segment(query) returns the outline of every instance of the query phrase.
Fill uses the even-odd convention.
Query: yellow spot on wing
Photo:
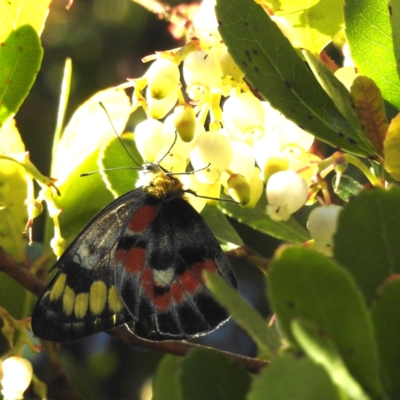
[[[84,318],[87,312],[89,304],[89,293],[78,293],[80,294],[76,295],[74,307],[74,312],[77,318],[81,319]]]
[[[50,301],[53,301],[59,299],[62,295],[65,287],[67,275],[63,273],[61,273],[56,280],[52,287],[50,291]]]
[[[116,313],[120,312],[123,308],[124,306],[121,300],[118,292],[116,286],[115,287],[114,285],[110,287],[108,294],[108,303],[109,307],[112,312]]]
[[[73,310],[74,310],[75,294],[73,290],[67,285],[66,285],[62,299],[63,309],[64,313],[69,316],[71,315]]]
[[[94,315],[100,314],[104,309],[106,304],[107,298],[107,287],[105,283],[101,281],[95,281],[92,285],[90,289],[90,299],[89,297],[90,310]]]

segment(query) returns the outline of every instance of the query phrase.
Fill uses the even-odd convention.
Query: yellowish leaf
[[[127,123],[131,106],[129,98],[123,90],[117,90],[114,88],[109,88],[95,94],[78,108],[67,125],[60,140],[56,155],[53,161],[51,176],[55,177],[58,181],[58,185],[61,186],[68,176],[80,163],[97,149],[115,137],[113,130],[114,126],[118,134],[122,133]],[[107,111],[112,122],[112,126],[105,112],[99,104],[103,103]]]
[[[31,25],[39,36],[43,30],[44,26],[49,10],[51,0],[20,0],[6,1],[4,0],[0,2],[0,42],[3,42],[7,38],[11,31],[16,30],[24,25]]]
[[[384,163],[386,171],[390,174],[391,177],[397,181],[400,181],[400,113],[391,121],[384,143],[384,151],[385,161]]]
[[[364,76],[358,76],[354,81],[351,87],[351,94],[355,111],[365,131],[367,136],[379,154],[383,155],[383,143],[388,127],[385,111],[384,104],[380,90],[372,79]]]
[[[25,177],[25,171],[23,167],[12,161],[6,160],[0,160],[0,244],[12,257],[18,261],[22,261],[26,244],[26,239],[23,234],[27,220],[27,211],[24,203],[27,196],[27,185]],[[0,154],[8,152],[17,153],[25,152],[24,146],[14,120],[9,120],[0,130]]]

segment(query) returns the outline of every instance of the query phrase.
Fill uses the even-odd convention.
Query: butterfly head
[[[150,193],[159,198],[170,196],[177,196],[182,197],[184,193],[182,182],[177,178],[171,175],[168,171],[158,164],[149,162],[146,162],[140,171],[139,178],[137,182],[137,187],[145,188]]]

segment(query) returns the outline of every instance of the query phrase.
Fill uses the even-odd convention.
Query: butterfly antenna
[[[177,133],[175,130],[175,136],[174,140],[172,144],[168,150],[158,162],[159,165],[171,151],[175,144],[176,144],[177,138]]]
[[[119,170],[128,169],[132,170],[132,167],[115,167],[113,168],[108,168],[106,169],[93,171],[85,173],[80,174],[80,177],[84,177],[89,176],[94,174],[99,173],[106,171],[110,171]]]
[[[109,114],[104,104],[100,101],[99,103],[102,108],[106,114],[107,117],[114,132],[122,146],[126,152],[127,154],[138,167],[142,167],[141,166],[131,155],[123,142],[121,138],[117,132]],[[175,145],[176,137],[175,139],[174,143]]]

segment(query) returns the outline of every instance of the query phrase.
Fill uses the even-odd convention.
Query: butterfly
[[[232,267],[213,234],[200,215],[185,199],[186,192],[180,180],[158,164],[145,163],[140,172],[141,186],[116,199],[98,213],[82,230],[53,267],[56,273],[39,298],[33,310],[31,325],[34,335],[47,341],[66,342],[75,340],[125,324],[132,333],[141,338],[157,341],[171,339],[185,339],[209,333],[230,318],[224,309],[214,298],[204,283],[204,271],[221,275],[230,286],[237,288],[237,283]]]

